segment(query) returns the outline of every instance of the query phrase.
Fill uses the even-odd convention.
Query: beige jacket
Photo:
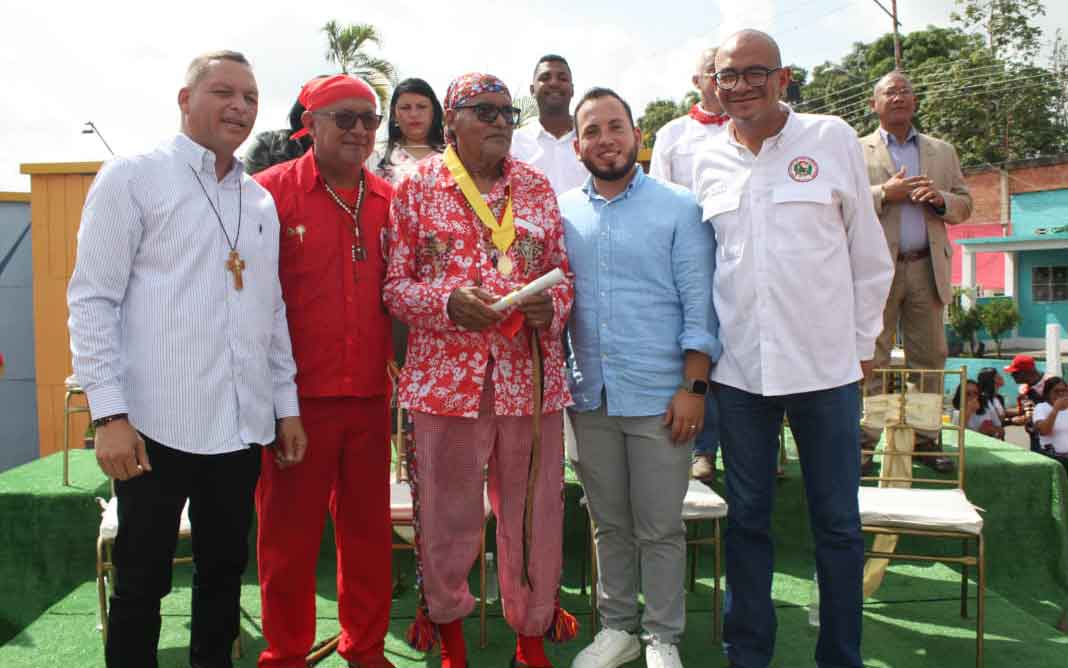
[[[925,217],[934,276],[940,300],[945,304],[952,300],[951,270],[952,249],[944,225],[962,223],[970,217],[972,210],[972,199],[963,176],[956,151],[952,145],[924,134],[917,133],[921,173],[930,178],[945,200],[945,212],[939,216],[932,207],[925,207]],[[890,154],[878,130],[860,139],[864,152],[875,210],[882,224],[892,257],[897,257],[899,247],[902,203],[884,203],[881,185],[897,172]]]

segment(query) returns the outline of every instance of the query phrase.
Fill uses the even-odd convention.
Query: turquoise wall
[[[1013,236],[1033,236],[1038,228],[1047,228],[1056,227],[1068,224],[1068,188],[1011,195],[1012,229]]]
[[[1062,326],[1062,337],[1068,329],[1068,301],[1035,303],[1032,299],[1032,288],[1033,268],[1037,266],[1068,265],[1068,249],[1043,251],[1025,251],[1018,253],[1017,273],[1019,281],[1018,305],[1022,319],[1019,329],[1020,336],[1044,338],[1046,333],[1046,325],[1050,316]]]

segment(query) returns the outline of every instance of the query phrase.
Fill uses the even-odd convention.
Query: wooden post
[[[21,165],[21,173],[31,175],[31,217],[35,354],[40,456],[63,450],[65,378],[71,374],[71,358],[67,321],[66,289],[75,263],[77,232],[83,206],[90,185],[101,164],[97,162],[80,163],[42,163]],[[72,417],[70,430],[72,441],[80,447],[88,419],[86,413]]]

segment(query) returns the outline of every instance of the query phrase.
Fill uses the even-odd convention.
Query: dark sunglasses
[[[479,120],[487,124],[493,123],[499,115],[502,117],[507,125],[512,126],[516,125],[520,117],[521,110],[510,105],[497,106],[487,103],[479,103],[472,105],[458,105],[452,108],[457,110],[464,109],[472,109]]]
[[[325,112],[317,111],[312,113],[317,115],[330,117],[335,123],[337,128],[345,131],[353,129],[358,121],[362,124],[363,128],[367,131],[375,131],[379,126],[382,119],[382,115],[371,112],[357,113],[349,111],[341,111]]]

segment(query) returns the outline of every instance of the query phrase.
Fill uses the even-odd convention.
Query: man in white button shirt
[[[723,112],[715,93],[715,47],[701,50],[691,82],[700,93],[700,100],[692,106],[687,115],[672,120],[657,132],[650,164],[650,175],[693,190],[693,163],[702,143],[723,131],[728,118]],[[713,397],[710,393],[706,406],[704,426],[695,440],[691,477],[704,481],[714,481],[716,474],[716,459],[719,447],[718,411]]]
[[[548,177],[554,192],[558,195],[583,185],[589,176],[589,172],[576,155],[573,146],[575,135],[570,107],[574,92],[570,66],[563,57],[555,54],[547,54],[538,61],[530,88],[539,108],[539,119],[527,123],[513,134],[511,150],[512,157],[537,167]]]
[[[776,474],[779,426],[787,415],[801,457],[820,588],[820,633],[814,658],[820,667],[860,668],[863,545],[857,499],[860,461],[855,447],[859,434],[860,401],[857,382],[869,372],[893,269],[883,232],[875,215],[862,154],[854,131],[839,118],[795,113],[778,100],[790,77],[774,41],[764,33],[745,29],[723,43],[716,57],[717,96],[732,120],[696,159],[697,192],[705,217],[715,228],[718,249],[712,290],[724,352],[711,375],[717,386],[729,513],[725,552],[728,587],[723,638],[730,663],[739,668],[767,668],[773,656],[776,622],[771,595],[773,544],[770,528]]]
[[[272,197],[249,177],[233,152],[247,137],[257,116],[258,90],[248,62],[240,52],[217,51],[194,58],[178,96],[182,131],[150,153],[108,161],[91,185],[81,220],[76,266],[68,289],[69,327],[75,375],[86,392],[96,428],[96,455],[102,470],[115,480],[119,525],[113,556],[116,567],[105,654],[108,668],[151,668],[157,665],[161,598],[169,592],[180,515],[187,500],[193,535],[194,572],[189,663],[197,667],[230,667],[230,648],[239,628],[240,579],[247,563],[254,491],[260,470],[260,446],[277,440],[279,464],[289,466],[301,460],[307,442],[298,415],[295,371],[278,274],[279,223]]]
[[[700,100],[691,107],[687,114],[669,122],[657,132],[650,163],[649,175],[693,189],[693,163],[702,143],[722,132],[728,119],[715,95],[715,47],[701,50],[691,81],[700,94]]]

